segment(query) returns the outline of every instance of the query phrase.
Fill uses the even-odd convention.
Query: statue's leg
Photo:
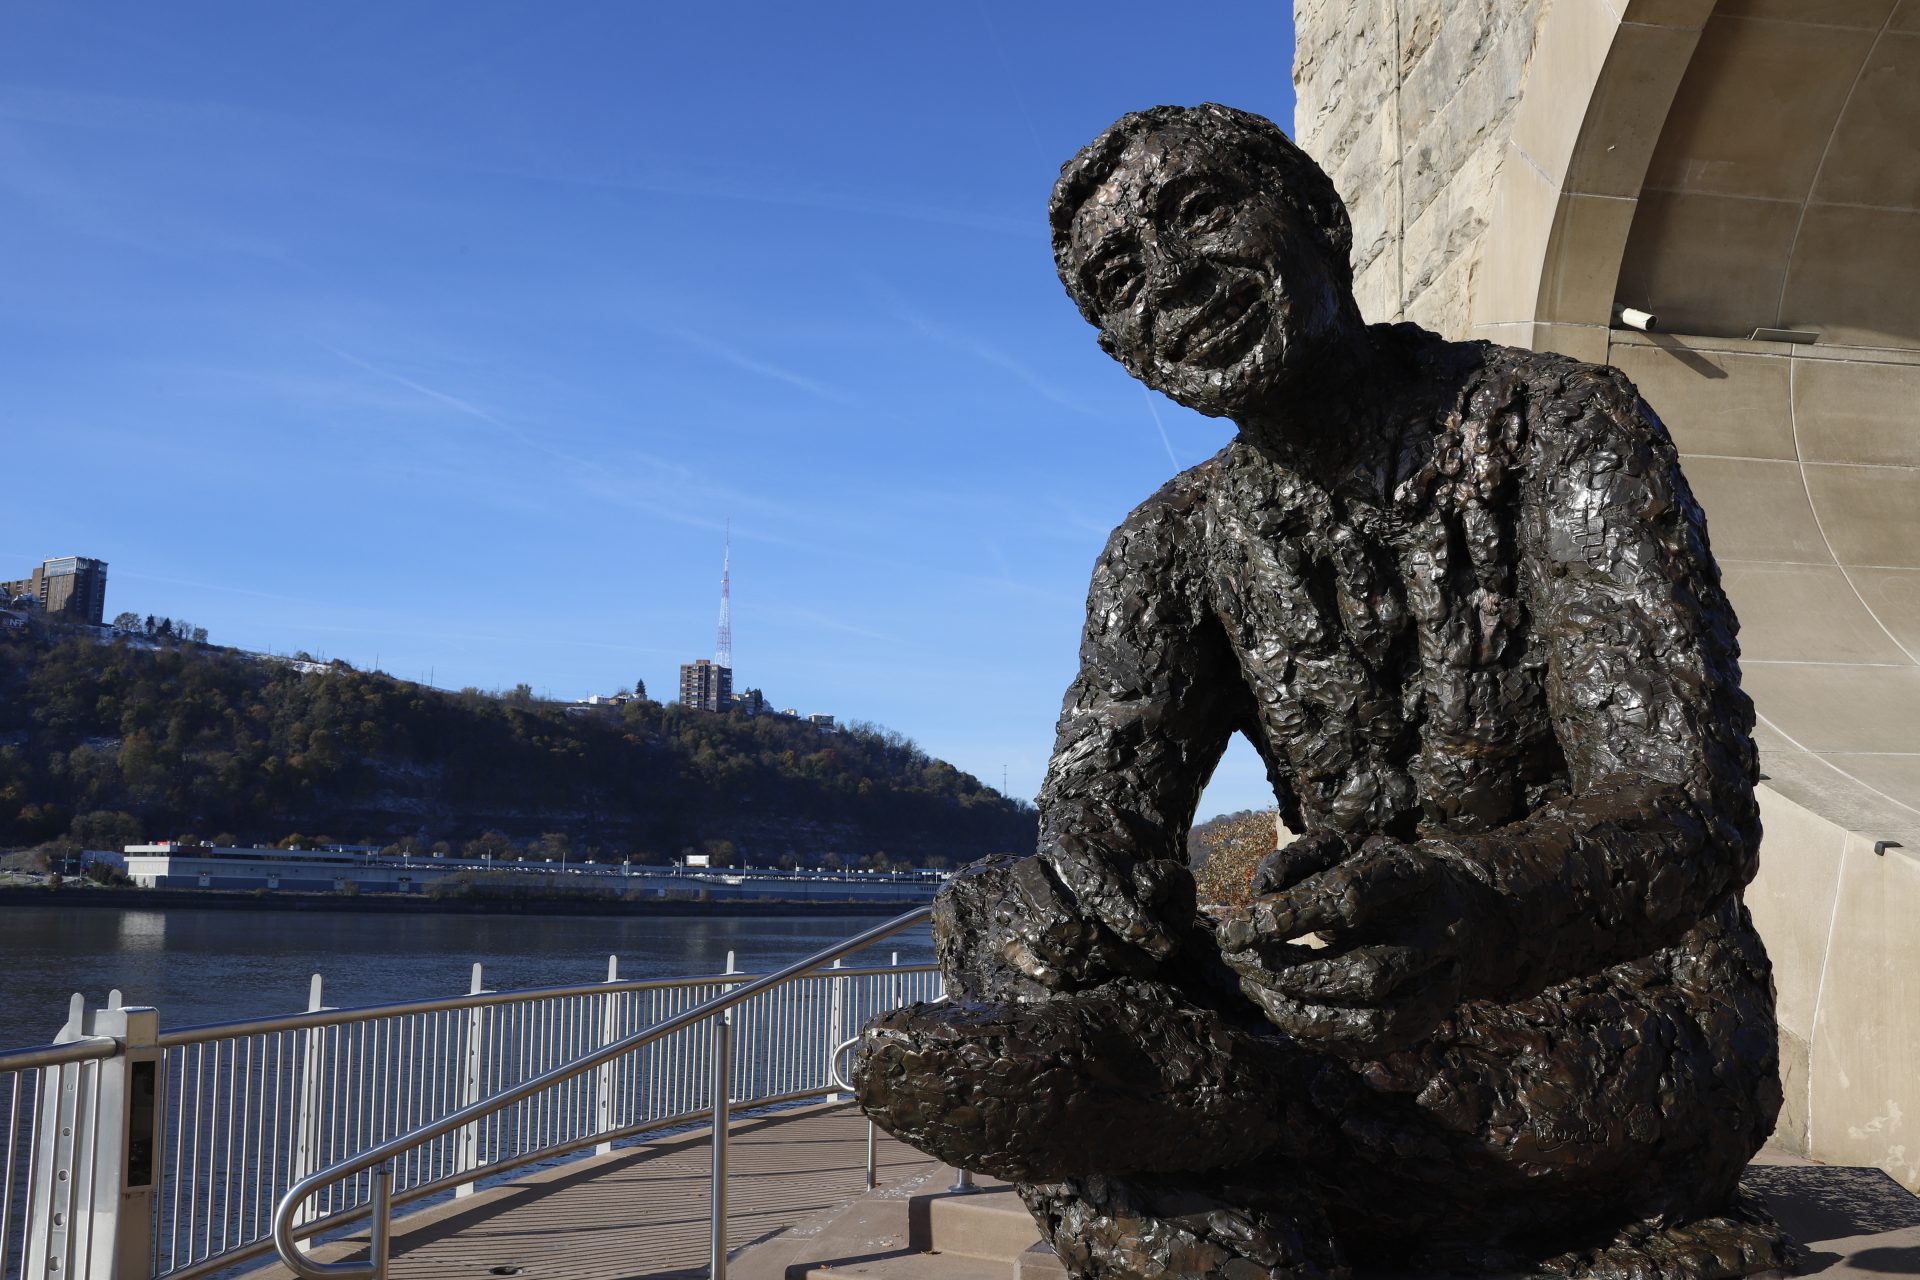
[[[859,1099],[881,1126],[948,1162],[1014,1179],[1043,1234],[1081,1280],[1140,1280],[1144,1277],[1218,1277],[1222,1280],[1317,1280],[1345,1272],[1316,1196],[1283,1168],[1266,1162],[1251,1177],[1234,1163],[1266,1159],[1289,1125],[1332,1137],[1307,1102],[1312,1078],[1327,1065],[1269,1035],[1249,1004],[1230,1018],[1189,998],[1211,988],[1192,974],[1120,981],[1071,995],[1052,992],[1022,975],[1006,957],[1019,944],[1008,924],[1026,905],[1012,883],[1013,859],[974,865],[940,896],[935,918],[936,946],[954,1003],[896,1010],[873,1023],[853,1067]]]
[[[886,1013],[869,1025],[852,1067],[857,1096],[868,1115],[889,1132],[949,1163],[1021,1182],[1075,1175],[1194,1171],[1242,1165],[1299,1143],[1295,1130],[1325,1130],[1307,1094],[1323,1064],[1279,1039],[1231,1024],[1215,1011],[1195,1006],[1164,983],[1120,979],[1090,990],[1024,1003],[914,1005]]]
[[[1383,1243],[1389,1258],[1449,1269],[1535,1269],[1568,1276],[1729,1277],[1792,1264],[1796,1250],[1761,1206],[1738,1192],[1740,1173],[1771,1130],[1780,1100],[1769,970],[1737,899],[1665,955],[1560,986],[1513,1005],[1466,1005],[1430,1041],[1359,1068],[1365,1091],[1349,1104],[1326,1183],[1329,1213],[1342,1240]]]
[[[860,1103],[881,1127],[950,1163],[1018,1181],[1086,1174],[1189,1171],[1230,1166],[1266,1156],[1281,1140],[1319,1063],[1271,1033],[1250,1005],[1227,992],[1238,1021],[1197,1003],[1189,975],[1115,979],[1082,992],[1052,992],[1022,975],[1006,958],[1035,912],[1032,888],[1020,884],[1022,858],[975,863],[940,894],[933,931],[951,1002],[895,1009],[870,1023],[852,1067]]]
[[[1793,1248],[1761,1210],[1737,1194],[1738,1175],[1770,1129],[1779,1101],[1767,967],[1736,901],[1669,953],[1503,1006],[1469,1004],[1422,1045],[1372,1062],[1343,1062],[1249,1024],[1189,971],[1172,980],[1122,980],[1066,996],[1017,990],[1021,978],[994,975],[991,920],[943,956],[969,1003],[898,1011],[874,1026],[860,1060],[862,1104],[888,1129],[950,1161],[1021,1181],[1038,1220],[1083,1277],[1169,1274],[1155,1257],[1180,1255],[1201,1275],[1216,1270],[1216,1246],[1241,1259],[1233,1274],[1304,1274],[1326,1254],[1288,1252],[1273,1241],[1333,1239],[1363,1260],[1469,1270],[1531,1268],[1570,1276],[1731,1277],[1792,1262]]]

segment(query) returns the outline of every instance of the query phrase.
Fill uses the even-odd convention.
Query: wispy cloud
[[[846,394],[816,379],[757,358],[698,331],[683,327],[664,330],[675,338],[708,353],[743,371],[786,384],[832,402],[844,404],[851,402]]]
[[[942,324],[895,297],[894,305],[900,318],[923,337],[971,356],[1012,376],[1044,399],[1074,413],[1086,416],[1095,416],[1094,411],[1084,402],[996,344]]]
[[[1145,385],[1141,384],[1140,389],[1151,417],[1170,460],[1178,470],[1182,465],[1172,446],[1152,394]]]
[[[29,130],[0,111],[0,192],[34,211],[63,233],[83,236],[152,256],[176,260],[204,255],[234,256],[284,265],[295,265],[286,246],[273,238],[235,231],[199,209],[170,208],[147,191],[135,194],[118,185],[122,180],[109,170],[90,169],[63,150],[55,156],[28,137]]]
[[[762,616],[771,621],[797,625],[816,630],[821,630],[859,637],[888,645],[906,645],[906,641],[900,636],[868,628],[848,621],[843,617],[806,609],[782,609],[762,610]]]
[[[976,0],[975,9],[994,49],[1006,78],[1006,93],[1018,109],[1034,147],[1035,153],[1045,161],[1046,152],[1027,106],[1025,94],[986,6]]]
[[[713,201],[810,209],[910,221],[1028,239],[1036,234],[1031,219],[911,202],[880,199],[857,193],[799,186],[782,181],[777,175],[760,172],[749,181],[712,175],[669,174],[609,176],[506,166],[452,165],[461,171],[502,178]],[[404,157],[409,163],[436,164],[435,156]]]

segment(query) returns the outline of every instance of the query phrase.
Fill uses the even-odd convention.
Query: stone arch
[[[1644,179],[1668,113],[1714,5],[1712,0],[1633,0],[1622,8],[1608,0],[1554,0],[1543,18],[1495,188],[1469,307],[1474,336],[1530,348],[1559,350],[1584,359],[1605,361],[1616,281]]]

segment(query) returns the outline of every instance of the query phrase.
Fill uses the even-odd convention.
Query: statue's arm
[[[1514,995],[1676,942],[1723,895],[1753,876],[1758,836],[1752,704],[1740,688],[1733,618],[1708,547],[1704,519],[1682,476],[1668,436],[1620,374],[1607,371],[1577,375],[1597,380],[1581,417],[1546,438],[1524,520],[1535,632],[1548,647],[1550,709],[1570,780],[1570,793],[1522,823],[1454,844],[1454,853],[1503,900],[1509,959],[1489,980]]]
[[[1200,597],[1193,523],[1195,491],[1175,483],[1137,510],[1114,532],[1092,575],[1078,671],[1065,700],[1041,797],[1039,855],[1026,870],[1032,889],[1039,968],[1025,967],[1056,985],[1144,967],[1170,954],[1193,917],[1193,890],[1183,847],[1202,789],[1235,730],[1245,721],[1251,702],[1223,631]]]
[[[1739,688],[1734,623],[1707,546],[1704,520],[1680,473],[1670,440],[1621,375],[1586,369],[1552,407],[1576,419],[1549,425],[1526,481],[1518,549],[1533,633],[1547,648],[1549,710],[1569,779],[1569,791],[1521,820],[1487,832],[1410,842],[1375,835],[1342,862],[1287,884],[1220,928],[1223,954],[1277,1027],[1346,1052],[1374,1054],[1422,1037],[1464,999],[1512,1000],[1677,942],[1724,895],[1752,878],[1758,837],[1751,703]],[[1304,952],[1285,943],[1315,932],[1334,943],[1326,952]]]

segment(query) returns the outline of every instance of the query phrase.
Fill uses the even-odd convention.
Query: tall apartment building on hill
[[[711,711],[726,711],[733,705],[731,667],[719,665],[707,659],[700,659],[680,667],[680,686],[679,699],[682,704]]]
[[[46,614],[68,621],[100,625],[104,620],[107,573],[107,562],[86,557],[68,556],[45,561],[27,578],[0,583],[0,596],[8,600],[24,595],[34,598]]]

